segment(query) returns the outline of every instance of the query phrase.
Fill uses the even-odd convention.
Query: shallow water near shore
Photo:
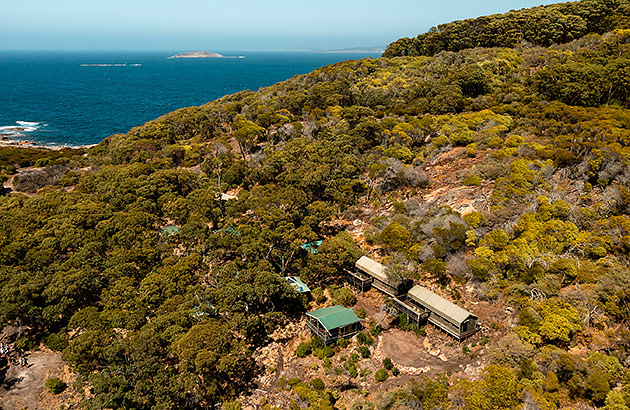
[[[41,145],[56,145],[77,146],[97,143],[109,135],[127,132],[132,128],[182,107],[201,105],[225,95],[248,89],[255,90],[338,61],[380,56],[376,54],[289,52],[261,52],[219,51],[226,56],[240,56],[244,58],[169,59],[175,52],[0,52],[0,124],[0,138],[31,142]]]

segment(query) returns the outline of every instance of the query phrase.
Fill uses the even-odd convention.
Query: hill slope
[[[384,57],[434,55],[442,51],[457,51],[469,48],[482,47],[511,47],[529,44],[539,46],[547,46],[566,43],[580,38],[588,34],[602,34],[618,28],[630,28],[630,3],[626,0],[584,0],[578,2],[562,3],[512,11],[504,14],[499,14],[443,24],[413,38],[402,38],[392,43],[383,54]]]
[[[440,53],[432,57],[411,57],[341,62],[255,92],[246,91],[197,107],[182,109],[123,134],[112,136],[83,155],[48,159],[39,165],[64,165],[68,171],[32,198],[16,195],[0,196],[0,320],[23,325],[23,333],[15,345],[27,350],[42,343],[63,353],[78,377],[78,385],[91,387],[84,403],[87,408],[201,408],[253,392],[256,387],[272,388],[265,400],[281,407],[341,408],[377,402],[385,407],[458,407],[475,409],[587,405],[628,406],[629,333],[630,167],[630,32],[622,30],[590,35],[558,47],[482,48]],[[382,386],[375,378],[383,350],[392,352],[392,330],[379,336],[379,326],[389,326],[382,297],[342,291],[343,273],[363,252],[380,259],[394,272],[417,281],[480,315],[482,332],[461,346],[426,327],[427,338],[416,343],[428,352],[419,359],[448,374],[435,378],[417,378],[399,362],[401,376],[385,370],[390,379]],[[371,333],[329,350],[307,340],[298,323],[304,310],[329,303],[353,304],[356,298],[369,319]],[[315,292],[310,306],[281,276],[298,274]],[[315,254],[299,246],[323,239]],[[218,196],[229,189],[239,199],[219,202]],[[394,325],[407,330],[414,327],[399,320]]]

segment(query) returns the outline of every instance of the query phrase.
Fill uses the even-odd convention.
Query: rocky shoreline
[[[43,145],[37,142],[26,140],[18,140],[5,136],[0,135],[0,147],[23,148],[50,149],[48,150],[59,150],[68,148],[73,149],[85,149],[92,148],[98,144],[89,144],[76,146],[58,145]]]

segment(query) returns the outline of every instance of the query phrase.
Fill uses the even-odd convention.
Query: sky
[[[0,50],[141,50],[180,51],[203,50],[214,51],[237,50],[324,50],[386,45],[401,37],[410,37],[426,31],[432,26],[456,20],[557,2],[540,0],[491,0],[480,2],[465,0],[276,0],[52,0],[2,0],[2,13],[0,17]]]

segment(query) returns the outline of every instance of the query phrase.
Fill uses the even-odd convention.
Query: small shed
[[[310,293],[311,291],[309,287],[302,281],[300,277],[294,276],[289,276],[284,279],[292,286],[293,286],[298,293]]]
[[[468,311],[445,299],[424,287],[417,285],[408,292],[408,300],[422,309],[430,312],[428,321],[456,338],[461,339],[477,331],[477,322],[478,318]]]
[[[397,296],[402,295],[407,292],[410,287],[412,282],[408,279],[398,278],[393,278],[388,276],[383,265],[366,256],[362,256],[355,264],[357,270],[373,278],[372,286],[385,293],[391,296]]]
[[[350,337],[359,332],[361,328],[360,320],[356,315],[353,310],[342,306],[337,305],[330,307],[318,309],[312,312],[307,313],[306,320],[307,327],[316,335],[322,339],[326,345],[335,342],[340,338],[345,337]]]

